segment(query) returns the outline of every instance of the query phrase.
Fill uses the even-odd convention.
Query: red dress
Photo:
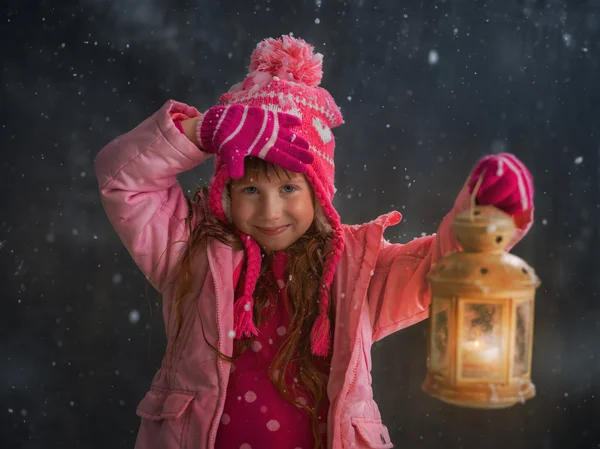
[[[274,255],[272,274],[279,288],[279,295],[270,298],[261,313],[273,314],[259,326],[259,334],[255,339],[251,347],[235,360],[230,375],[223,414],[219,426],[215,445],[215,449],[312,449],[314,445],[311,418],[305,410],[287,401],[272,382],[268,374],[269,366],[286,335],[289,319],[287,297],[285,293],[285,282],[286,254],[281,252]],[[319,412],[319,427],[325,448],[327,443],[326,432],[327,415],[329,404],[326,400]],[[299,378],[296,368],[288,369],[285,379],[289,382]],[[309,405],[311,398],[300,393],[296,399]],[[328,374],[329,366],[324,366],[320,369]],[[243,285],[243,279],[237,283],[238,287]]]

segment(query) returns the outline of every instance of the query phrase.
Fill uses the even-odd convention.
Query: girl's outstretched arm
[[[470,207],[471,195],[469,184],[472,180],[471,176],[459,194],[453,208],[443,219],[436,234],[416,239],[406,244],[392,244],[384,240],[382,241],[379,255],[369,289],[368,298],[373,329],[373,339],[376,341],[390,334],[427,318],[429,314],[430,288],[427,276],[432,266],[450,252],[460,250],[451,227],[454,216]],[[524,237],[530,228],[533,220],[533,207],[514,216],[517,230],[508,250]]]
[[[170,100],[159,110],[131,131],[117,138],[104,147],[96,157],[95,164],[102,202],[111,223],[136,263],[157,290],[162,292],[179,260],[180,251],[185,245],[177,242],[187,240],[186,218],[190,212],[188,202],[176,178],[178,174],[196,167],[212,155],[202,151],[175,126],[172,117],[177,115],[195,117],[200,116],[198,109]],[[201,218],[201,210],[192,202],[192,223],[197,223]]]

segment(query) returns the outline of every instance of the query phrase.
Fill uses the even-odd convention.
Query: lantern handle
[[[476,196],[483,180],[486,171],[485,167],[482,171],[480,176],[476,183],[471,196],[471,202],[470,200],[471,205],[470,210],[470,221],[473,221],[473,215],[474,209],[476,205]]]

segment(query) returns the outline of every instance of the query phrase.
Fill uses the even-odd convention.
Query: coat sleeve
[[[470,197],[466,183],[458,196],[453,208],[443,219],[436,234],[416,239],[406,244],[392,244],[383,240],[369,288],[368,295],[369,306],[375,341],[427,318],[429,314],[430,288],[427,276],[432,266],[447,254],[460,249],[455,239],[451,226],[454,215],[470,208]],[[530,228],[533,220],[533,208],[521,220],[508,250],[524,237]]]
[[[170,100],[158,111],[132,130],[109,143],[96,155],[95,166],[102,203],[112,225],[134,260],[152,284],[159,292],[163,291],[177,263],[187,237],[185,218],[192,214],[192,223],[199,222],[201,211],[195,203],[189,203],[175,177],[180,173],[192,169],[207,159],[210,155],[202,151],[176,129],[171,116],[179,112],[191,117],[198,116],[199,112],[195,108]]]

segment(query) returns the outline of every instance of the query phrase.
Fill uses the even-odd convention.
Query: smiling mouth
[[[286,230],[289,226],[290,225],[284,225],[284,226],[272,228],[267,228],[256,226],[256,227],[259,231],[265,235],[270,236],[275,236],[281,233]]]

